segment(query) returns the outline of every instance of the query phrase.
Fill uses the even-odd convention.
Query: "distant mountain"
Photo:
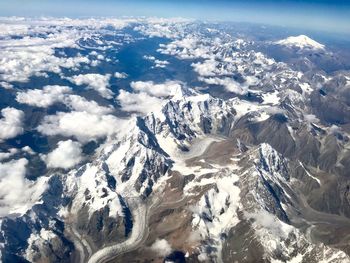
[[[298,36],[291,36],[285,39],[280,40],[275,42],[276,44],[285,46],[290,47],[294,47],[302,49],[308,48],[306,49],[319,49],[321,50],[325,48],[325,46],[312,39],[305,35],[300,35]]]

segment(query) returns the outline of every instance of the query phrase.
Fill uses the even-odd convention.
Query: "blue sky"
[[[74,17],[107,16],[147,16],[170,17],[186,17],[198,19],[215,20],[236,21],[268,24],[333,32],[344,33],[350,33],[350,1],[340,0],[278,0],[244,0],[138,0],[34,0],[0,0],[0,16],[63,16]]]

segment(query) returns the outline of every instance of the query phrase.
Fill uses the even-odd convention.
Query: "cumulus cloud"
[[[76,46],[75,42],[77,38],[72,31],[62,31],[56,30],[49,34],[45,34],[45,37],[31,36],[29,35],[20,39],[8,39],[0,41],[0,72],[2,73],[0,76],[0,80],[7,81],[15,81],[24,82],[28,81],[31,76],[36,75],[41,75],[47,72],[53,72],[59,74],[62,72],[62,68],[69,68],[74,69],[81,65],[90,63],[89,59],[80,55],[73,57],[59,57],[55,56],[55,48],[72,47]]]
[[[54,86],[46,86],[42,89],[34,89],[28,90],[24,92],[18,92],[16,96],[16,100],[20,103],[27,104],[32,106],[41,107],[45,108],[50,106],[57,102],[62,102],[67,94],[72,92],[72,88],[65,86],[52,85]]]
[[[1,191],[0,206],[0,216],[5,216],[12,213],[16,213],[23,214],[35,204],[40,198],[40,197],[47,187],[45,178],[39,178],[37,181],[33,182],[25,178],[26,166],[28,163],[27,159],[23,158],[18,160],[13,160],[4,163],[0,163],[0,187]]]
[[[22,35],[28,33],[29,27],[28,25],[16,24],[2,24],[4,23],[0,24],[0,36],[4,37],[8,36],[17,35]]]
[[[120,79],[124,79],[128,77],[129,76],[125,73],[121,72],[115,72],[114,75],[114,77]]]
[[[2,81],[1,83],[0,81],[0,86],[4,88],[5,89],[13,89],[13,85],[7,82]]]
[[[34,155],[35,153],[29,146],[25,146],[20,149],[18,148],[11,148],[6,151],[1,151],[0,154],[0,161],[3,161],[13,157],[14,156],[22,151],[22,153],[25,153],[30,155]]]
[[[266,113],[271,114],[269,115],[284,114],[282,115],[286,114],[286,111],[283,109],[276,106],[272,106],[264,109]]]
[[[0,119],[0,141],[16,137],[18,135],[22,134],[24,130],[23,127],[24,114],[23,111],[10,107],[8,107],[1,110],[1,115],[2,113],[3,118]]]
[[[18,149],[14,148],[10,148],[7,152],[0,152],[0,161],[2,161],[11,157],[17,153],[18,153]]]
[[[176,56],[182,59],[204,58],[206,59],[214,57],[212,56],[210,48],[203,43],[201,41],[197,36],[192,35],[188,35],[182,39],[177,39],[168,44],[160,44],[160,49],[157,50],[163,54],[171,55]]]
[[[62,141],[58,142],[58,145],[56,149],[55,149],[46,156],[43,157],[44,160],[49,168],[60,168],[67,169],[72,167],[76,165],[82,161],[82,146],[79,142],[75,142],[71,140],[66,140],[68,141]]]
[[[160,109],[162,104],[163,100],[159,98],[151,96],[144,92],[136,93],[130,93],[126,91],[122,90],[120,90],[120,92],[117,98],[118,99],[123,110],[129,112],[137,112],[145,114],[147,114],[150,112],[156,111]]]
[[[93,101],[89,101],[83,97],[76,95],[70,95],[65,98],[63,102],[70,108],[73,110],[78,111],[84,111],[93,114],[99,114],[97,115],[110,113],[115,109],[111,106],[107,107],[103,106],[100,106],[97,102]]]
[[[179,82],[173,81],[166,81],[165,83],[157,84],[156,84],[152,81],[138,81],[134,82],[131,82],[130,86],[132,87],[134,91],[140,92],[144,92],[152,96],[160,97],[164,97],[172,95],[176,93],[180,90],[181,90],[181,85]]]
[[[32,155],[36,154],[35,153],[32,148],[28,146],[23,146],[21,150],[26,153]]]
[[[169,62],[165,60],[161,60],[157,59],[153,56],[148,56],[146,55],[142,57],[145,59],[151,61],[153,61],[155,65],[154,67],[161,68],[165,68],[167,64],[168,66]]]
[[[159,60],[157,59],[153,62],[155,63],[155,67],[158,68],[165,68],[166,66],[167,64],[168,66],[169,62],[165,60]]]
[[[144,55],[143,58],[147,60],[154,61],[156,58],[153,56],[148,55]]]
[[[116,29],[121,29],[133,22],[137,19],[69,19],[65,18],[61,19],[31,19],[3,18],[0,27],[0,73],[0,81],[17,81],[24,82],[28,81],[31,76],[41,75],[47,72],[62,73],[62,68],[68,68],[76,71],[82,65],[93,65],[104,57],[100,54],[95,54],[98,60],[90,61],[88,57],[83,56],[79,54],[76,56],[64,56],[64,52],[57,56],[56,50],[71,47],[72,48],[80,48],[81,44],[76,43],[82,38],[87,39],[92,38],[102,28],[110,27],[114,34]],[[100,46],[105,49],[111,41],[106,40],[102,41],[98,40],[95,46]],[[21,36],[20,38],[11,38],[12,35]]]
[[[246,216],[255,220],[254,225],[255,225],[259,228],[262,228],[273,234],[273,236],[285,238],[288,237],[289,233],[293,230],[293,227],[279,220],[278,218],[264,210],[260,210],[253,213],[247,213]]]
[[[341,128],[338,126],[333,124],[330,128],[329,126],[329,132],[333,134],[335,134],[341,132]]]
[[[108,99],[112,98],[113,97],[111,96],[115,94],[108,88],[109,86],[109,81],[111,76],[110,74],[104,75],[92,73],[88,74],[81,74],[68,78],[71,82],[77,85],[85,85],[89,88],[95,90],[103,97]]]
[[[83,97],[77,95],[69,94],[73,91],[70,87],[64,86],[46,86],[42,89],[38,89],[28,90],[24,92],[18,92],[16,98],[18,102],[29,105],[39,107],[48,107],[58,102],[64,103],[68,107],[73,110],[78,111],[84,111],[95,114],[105,114],[109,113],[113,111],[113,107],[104,107],[99,105],[94,101],[89,101]]]
[[[305,113],[304,118],[307,122],[314,123],[318,123],[319,121],[319,119],[313,114],[306,114]]]
[[[167,241],[168,240],[162,239],[158,239],[151,245],[150,249],[156,252],[158,255],[163,257],[169,255],[171,253],[172,249],[170,245]]]
[[[174,38],[178,37],[180,32],[178,31],[182,29],[181,24],[183,25],[189,22],[191,20],[180,18],[155,18],[151,17],[146,19],[146,23],[140,24],[135,27],[134,30],[140,31],[141,33],[150,37],[159,37]]]
[[[92,114],[84,111],[84,112],[73,111],[68,113],[60,112],[54,115],[45,116],[43,122],[38,126],[37,130],[43,134],[51,136],[56,135],[61,135],[69,137],[73,136],[83,143],[90,140],[105,137],[117,133],[121,128],[124,121],[112,115],[102,115]]]
[[[247,85],[238,83],[238,82],[231,78],[225,77],[227,78],[223,78],[213,77],[211,78],[200,78],[200,80],[208,84],[215,85],[220,85],[224,87],[227,91],[242,95],[246,94],[248,91],[248,87]]]
[[[136,93],[131,93],[120,89],[119,95],[117,97],[123,110],[130,112],[138,112],[143,114],[147,114],[151,112],[158,111],[161,107],[165,98],[165,97],[174,96],[182,94],[182,87],[180,82],[174,81],[167,81],[163,83],[157,84],[152,81],[138,81],[134,82],[132,81],[130,85],[135,92]]]
[[[205,60],[204,62],[192,63],[191,65],[197,73],[201,76],[213,76],[218,73],[217,70],[217,62],[213,59],[209,59],[211,60]]]

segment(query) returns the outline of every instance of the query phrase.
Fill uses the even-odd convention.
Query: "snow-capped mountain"
[[[192,247],[190,256],[209,261],[242,260],[245,254],[233,253],[238,233],[248,228],[249,236],[238,236],[247,240],[247,252],[259,247],[250,260],[261,258],[268,261],[277,260],[284,261],[310,257],[310,262],[345,262],[349,259],[346,254],[338,250],[314,243],[293,222],[293,214],[299,213],[302,221],[302,207],[298,199],[299,194],[294,190],[294,180],[298,181],[290,167],[293,163],[286,159],[268,144],[264,143],[256,147],[250,148],[229,138],[232,124],[238,116],[240,106],[235,99],[226,101],[191,92],[190,96],[186,94],[169,100],[159,111],[131,120],[125,133],[121,134],[102,145],[94,161],[68,173],[58,176],[64,202],[55,204],[56,210],[48,215],[49,223],[45,224],[35,211],[19,219],[34,224],[25,253],[26,258],[34,261],[46,259],[52,261],[56,261],[59,254],[67,253],[72,245],[65,248],[65,236],[71,240],[76,248],[76,256],[80,261],[99,262],[107,257],[118,257],[125,250],[136,248],[147,236],[144,228],[149,224],[154,227],[151,218],[160,216],[159,212],[163,209],[168,209],[177,203],[176,192],[181,192],[181,198],[190,202],[189,217],[193,238],[191,246],[199,242],[202,244]],[[64,233],[57,231],[54,222],[58,217],[66,225]],[[183,186],[169,187],[175,181],[186,180]],[[58,242],[57,247],[51,247],[52,242]],[[225,150],[227,144],[231,144],[231,149]],[[43,205],[46,206],[48,201],[43,198]],[[12,221],[4,221],[3,225],[8,225]],[[175,174],[180,174],[184,179],[177,178]],[[248,239],[256,240],[249,244]],[[103,245],[104,249],[96,250]]]
[[[46,63],[55,62],[68,68],[52,67],[56,75],[50,79],[43,70],[26,61],[26,77],[45,78],[45,83],[59,79],[60,85],[46,85],[41,89],[21,89],[12,84],[13,72],[7,69],[3,78],[7,101],[13,100],[21,110],[7,109],[0,120],[3,134],[8,130],[19,135],[33,130],[33,139],[55,146],[37,154],[32,148],[10,149],[0,153],[1,171],[0,179],[7,179],[18,163],[30,163],[28,175],[21,181],[22,189],[33,188],[36,195],[21,210],[11,211],[0,219],[0,254],[2,262],[151,262],[287,262],[319,262],[340,263],[349,262],[350,197],[348,172],[350,107],[348,90],[350,77],[348,72],[335,72],[331,75],[309,63],[305,71],[285,62],[280,62],[255,49],[255,41],[242,39],[224,29],[231,26],[176,20],[65,20],[67,27],[60,27],[62,21],[47,25],[47,21],[34,22],[30,30],[36,44],[43,32],[51,32],[49,46],[45,46]],[[278,41],[279,45],[303,49],[322,50],[324,46],[302,35]],[[20,56],[31,52],[23,49],[19,55],[7,43],[3,55]],[[115,66],[119,71],[104,74],[90,73],[100,66],[107,70]],[[77,37],[73,43],[55,43],[67,36]],[[75,61],[66,61],[66,54],[76,54]],[[137,54],[122,53],[138,47]],[[120,70],[122,63],[127,65],[125,72]],[[140,67],[140,61],[144,61],[148,68]],[[5,199],[14,196],[4,192]],[[78,75],[80,63],[84,68]],[[70,49],[59,49],[66,44]],[[168,79],[173,75],[180,79]]]
[[[300,35],[298,36],[291,36],[281,40],[275,42],[276,44],[285,46],[290,47],[294,47],[302,49],[313,49],[317,50],[317,49],[321,50],[325,49],[325,46],[312,39],[305,35]]]

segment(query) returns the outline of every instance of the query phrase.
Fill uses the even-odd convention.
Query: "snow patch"
[[[211,188],[210,190],[203,195],[197,205],[192,207],[193,215],[192,225],[195,231],[199,233],[201,238],[205,244],[205,246],[201,248],[200,260],[205,260],[206,257],[212,257],[217,258],[218,262],[222,262],[221,254],[222,246],[224,241],[223,234],[227,234],[227,232],[239,222],[237,211],[240,204],[240,188],[234,184],[240,179],[234,174],[226,174],[222,177],[216,179],[216,187]],[[217,248],[212,250],[212,254],[209,254],[205,248],[207,246]],[[211,240],[207,245],[205,240]]]

